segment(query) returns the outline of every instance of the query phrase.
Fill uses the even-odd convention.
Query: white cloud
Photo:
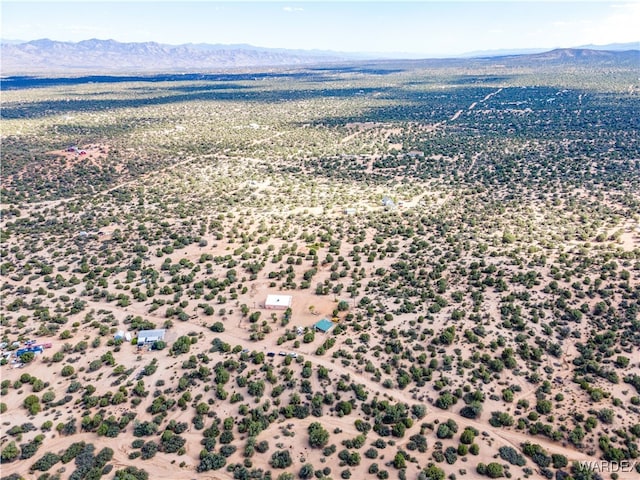
[[[583,31],[593,39],[591,43],[600,44],[604,44],[616,42],[629,42],[638,41],[640,37],[638,26],[640,25],[640,3],[621,4],[612,5],[612,13],[600,22],[585,27]]]
[[[623,43],[639,41],[640,37],[638,26],[640,22],[640,3],[627,3],[623,4],[610,5],[605,14],[598,17],[588,16],[558,19],[526,32],[523,37],[528,39],[527,43],[546,48],[573,47],[592,44],[597,45],[604,45],[614,43]]]

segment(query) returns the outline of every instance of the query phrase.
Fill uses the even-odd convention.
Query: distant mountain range
[[[201,44],[167,45],[153,42],[135,43],[123,43],[112,40],[91,39],[75,43],[54,41],[47,39],[42,39],[21,43],[1,43],[1,74],[6,75],[43,73],[120,72],[157,72],[161,71],[188,72],[241,67],[259,67],[309,64],[350,60],[364,58],[351,54],[321,51],[307,51],[263,48],[246,45],[217,45]]]
[[[525,55],[526,59],[533,61],[537,60],[542,61],[567,61],[572,59],[579,60],[611,59],[609,58],[626,59],[640,61],[640,50],[601,50],[585,48],[564,48],[533,54]]]
[[[489,57],[513,55],[523,55],[543,53],[550,50],[547,48],[528,48],[526,49],[511,49],[489,50],[472,51],[456,56],[458,58],[485,57]],[[616,43],[604,45],[594,45],[592,44],[573,47],[570,49],[583,49],[605,51],[619,51],[640,50],[640,42],[631,42],[627,43]],[[558,50],[568,50],[566,49],[555,49]]]
[[[244,44],[230,45],[197,44],[169,45],[152,42],[136,43],[123,43],[112,40],[91,39],[75,43],[42,39],[21,43],[17,41],[3,41],[0,47],[1,75],[13,75],[46,74],[114,73],[187,72],[203,72],[215,70],[256,67],[298,66],[322,63],[332,63],[358,60],[389,59],[390,54],[359,54],[327,51],[262,48]],[[615,44],[607,46],[588,46],[576,49],[558,49],[547,53],[542,49],[481,51],[458,56],[457,58],[510,56],[526,54],[539,59],[581,58],[600,55],[606,52],[640,49],[640,42],[625,44]],[[403,54],[395,54],[395,58],[402,58]],[[414,54],[405,57],[417,58]]]

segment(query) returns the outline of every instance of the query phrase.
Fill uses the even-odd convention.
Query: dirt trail
[[[486,95],[484,98],[479,101],[476,101],[470,104],[470,106],[466,109],[469,111],[473,110],[479,103],[483,103],[489,100],[491,97],[497,95],[504,89],[500,88],[499,89]],[[449,121],[453,121],[460,117],[460,116],[463,112],[463,109],[460,109],[451,117]]]
[[[483,98],[480,102],[482,103],[485,102],[491,98],[491,97],[496,95],[500,93],[503,89],[504,88],[499,88],[497,91],[490,93]]]
[[[260,145],[271,141],[289,132],[282,131],[275,133],[275,134],[265,138],[259,139],[254,140],[251,144],[252,145]]]
[[[463,110],[458,110],[450,119],[450,121],[454,121],[455,120],[462,114]]]
[[[292,349],[290,345],[277,346],[277,335],[270,335],[264,341],[253,342],[249,340],[248,323],[226,322],[227,331],[212,334],[207,325],[212,322],[213,318],[199,318],[186,322],[174,321],[170,334],[173,338],[191,332],[204,333],[204,341],[195,348],[208,348],[211,337],[215,336],[232,345],[240,345],[254,351],[280,351],[295,352],[316,367],[320,365],[331,370],[335,376],[349,375],[351,382],[364,385],[367,391],[371,392],[369,401],[376,395],[381,399],[410,404],[420,403],[416,396],[429,391],[413,393],[407,390],[385,389],[369,375],[352,367],[343,366],[340,359],[334,359],[330,356],[315,356],[315,346],[303,344],[299,349]],[[444,421],[450,418],[457,422],[461,428],[471,426],[482,432],[487,432],[490,440],[501,446],[505,445],[520,449],[520,445],[527,441],[541,445],[549,453],[556,453],[564,455],[571,461],[593,461],[597,458],[541,436],[534,436],[512,429],[495,428],[488,424],[484,415],[482,420],[471,420],[463,417],[458,413],[459,407],[452,411],[444,411],[430,406],[428,415],[412,428],[419,429],[418,424],[423,422]],[[128,444],[123,444],[122,440],[101,438],[91,433],[81,433],[68,437],[59,437],[55,433],[47,442],[47,450],[54,452],[70,443],[83,440],[112,448],[115,452],[112,464],[117,468],[136,463],[128,459]],[[172,456],[159,455],[153,462],[145,462],[141,465],[150,473],[151,478],[163,480],[175,478],[176,464],[171,464]],[[148,305],[135,303],[127,307],[118,307],[111,303],[107,308],[118,317],[123,317],[128,314],[139,315],[161,326],[166,318],[158,312],[150,314],[146,312]],[[181,459],[188,463],[183,469],[190,472],[195,461],[194,449],[197,445],[197,434],[190,432],[189,439],[190,452]],[[7,465],[6,473],[19,473],[25,476],[32,461]],[[327,415],[322,422],[337,427],[341,425],[342,419]],[[98,310],[106,307],[106,303],[86,299],[88,307]],[[118,359],[133,363],[135,356],[139,354],[133,349]],[[224,473],[200,476],[209,479],[227,478]],[[163,361],[163,367],[170,371],[175,367],[167,365],[175,360]],[[620,472],[620,479],[632,479],[633,475]],[[532,391],[524,391],[521,396],[529,395]]]
[[[550,453],[560,453],[564,455],[571,461],[593,461],[594,457],[569,447],[565,447],[544,437],[531,435],[527,433],[493,427],[487,423],[468,419],[453,411],[447,411],[431,408],[431,413],[427,414],[423,421],[431,421],[436,420],[445,421],[450,418],[454,420],[461,425],[472,426],[480,431],[486,431],[494,438],[519,449],[521,443],[530,442],[539,444]],[[339,375],[346,374],[350,375],[352,381],[357,384],[363,384],[370,392],[381,391],[381,397],[385,397],[395,402],[402,402],[411,405],[419,402],[408,392],[395,389],[381,390],[381,384],[338,363],[335,363],[329,358],[306,355],[305,352],[293,350],[315,365],[321,365],[332,370]]]
[[[553,453],[565,455],[570,462],[592,462],[597,461],[597,457],[583,452],[541,436],[534,436],[524,432],[492,427],[489,423],[465,418],[455,411],[446,411],[431,407],[430,412],[419,423],[430,422],[437,420],[442,422],[452,418],[462,429],[466,426],[471,426],[482,432],[487,432],[491,438],[503,446],[511,446],[521,451],[521,443],[530,442],[539,445],[545,449],[549,455]],[[419,402],[414,399],[410,393],[400,390],[381,390],[380,384],[327,358],[307,355],[303,358],[315,365],[321,365],[332,370],[340,375],[345,374],[350,375],[352,381],[357,384],[363,384],[368,391],[375,392],[381,392],[381,396],[396,402],[402,402],[411,405]],[[624,480],[637,479],[637,474],[631,473],[619,472],[619,479]]]
[[[364,385],[369,392],[380,392],[379,396],[394,402],[402,402],[411,405],[420,402],[408,391],[393,389],[383,389],[380,384],[366,375],[347,367],[330,357],[315,356],[315,346],[306,351],[300,348],[294,349],[289,346],[276,346],[276,336],[272,336],[262,341],[253,342],[248,339],[249,331],[235,327],[215,335],[223,341],[233,345],[243,345],[251,350],[260,351],[280,351],[293,352],[304,357],[304,361],[309,361],[315,366],[323,366],[338,375],[349,375],[352,382]],[[564,455],[571,461],[593,461],[594,457],[541,436],[533,436],[528,433],[493,427],[488,423],[467,419],[455,411],[446,411],[431,407],[429,414],[425,417],[425,421],[453,419],[461,425],[473,426],[480,431],[486,431],[495,439],[509,445],[520,448],[520,444],[528,441],[539,444],[550,453],[560,453]],[[211,333],[202,322],[174,322],[173,335],[183,335],[190,331],[199,331]],[[134,313],[157,321],[159,317],[138,311],[134,312],[127,309],[127,313]],[[89,302],[99,309],[99,302]]]
[[[475,166],[476,162],[480,155],[480,153],[476,153],[472,156],[472,160],[468,170],[468,172],[471,172]]]
[[[298,349],[293,349],[289,346],[276,346],[274,336],[259,342],[248,341],[248,331],[241,327],[229,325],[227,331],[215,334],[220,339],[233,345],[238,344],[257,351],[279,351],[295,352],[316,367],[320,365],[330,369],[334,375],[349,375],[351,382],[363,385],[370,392],[379,392],[378,397],[395,403],[400,402],[410,404],[419,403],[411,392],[397,389],[382,389],[380,383],[372,379],[368,374],[359,372],[343,365],[329,356],[315,356],[314,347],[304,346]],[[487,440],[519,449],[521,444],[527,441],[541,445],[549,454],[556,453],[564,455],[571,461],[594,461],[595,457],[540,436],[533,436],[523,432],[493,427],[483,420],[473,420],[465,418],[455,411],[445,411],[429,406],[429,412],[424,419],[414,425],[413,429],[419,429],[418,423],[453,420],[461,427],[470,426],[482,432],[487,432],[489,436]],[[66,447],[71,442],[84,441],[112,448],[115,454],[111,462],[116,470],[126,465],[135,465],[136,461],[129,460],[128,455],[131,450],[128,443],[123,443],[121,439],[108,439],[104,437],[98,437],[93,433],[81,433],[68,437],[60,437],[52,432],[47,442],[47,450],[54,452]],[[187,464],[182,468],[171,462],[176,458],[170,455],[157,455],[152,462],[145,462],[140,465],[149,472],[151,479],[168,480],[175,478],[175,471],[179,468],[185,472],[194,472],[196,461],[193,448],[197,448],[197,438],[199,434],[191,431],[184,435],[188,436],[190,451],[182,458]],[[205,338],[210,338],[211,334],[204,321],[175,322],[171,331],[172,335],[180,335],[192,331],[205,333]],[[28,475],[28,469],[32,462],[17,462],[3,467],[3,473]],[[115,310],[122,314],[134,313],[156,321],[161,317],[143,312],[144,306],[137,308],[128,307],[118,309],[111,305],[110,310]],[[344,420],[327,414],[322,421],[327,426],[350,429],[350,425],[344,425]],[[228,478],[224,473],[219,472],[198,476],[210,480]],[[99,302],[89,301],[89,307],[98,309],[104,305]],[[634,478],[633,474],[620,473],[620,478],[624,480]],[[206,346],[208,340],[199,345]],[[375,398],[373,393],[368,400]],[[131,356],[135,355],[132,349]]]
[[[136,178],[118,183],[104,190],[102,190],[90,195],[88,198],[106,194],[124,186],[133,184],[145,179],[152,175],[155,175],[172,170],[195,160],[195,157],[189,157],[189,158],[167,166],[158,170],[154,170]],[[53,200],[47,200],[39,202],[28,203],[27,207],[33,210],[39,210],[50,207],[55,207],[64,202],[71,202],[81,197],[79,196],[71,196]],[[84,197],[87,195],[81,195]]]
[[[346,143],[362,134],[365,131],[363,130],[357,130],[357,131],[341,139],[341,143],[343,144]]]

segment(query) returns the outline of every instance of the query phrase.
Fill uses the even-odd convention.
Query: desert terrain
[[[102,82],[13,87],[3,92],[0,263],[2,278],[1,335],[1,478],[50,480],[109,479],[463,479],[635,479],[640,475],[640,163],[637,71],[626,63],[595,59],[593,64],[459,63],[408,63],[286,70],[197,80]],[[290,296],[290,309],[267,308],[269,295]],[[138,345],[146,330],[162,330],[161,337]]]

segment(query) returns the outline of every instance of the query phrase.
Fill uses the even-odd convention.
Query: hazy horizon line
[[[317,48],[278,47],[258,45],[244,42],[236,43],[202,42],[169,43],[155,40],[135,41],[124,41],[113,38],[104,38],[92,37],[81,40],[59,40],[48,37],[41,37],[28,40],[0,37],[0,44],[22,44],[44,40],[63,43],[76,44],[93,40],[105,42],[110,41],[122,44],[139,44],[152,43],[165,46],[174,47],[195,45],[239,47],[238,46],[269,50],[283,50],[303,52],[314,52],[370,56],[377,55],[392,57],[402,55],[406,58],[422,58],[426,55],[437,57],[448,57],[497,52],[526,52],[530,53],[552,51],[558,49],[576,49],[594,47],[602,48],[610,46],[623,45],[636,45],[629,50],[640,50],[640,40],[629,42],[614,42],[601,44],[593,43],[580,45],[564,46],[559,45],[551,47],[506,47],[487,49],[482,49],[447,53],[439,52],[382,51],[340,50]]]

